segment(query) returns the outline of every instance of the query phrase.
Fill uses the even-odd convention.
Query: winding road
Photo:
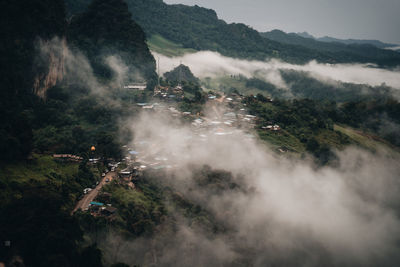
[[[84,211],[88,210],[90,204],[97,196],[103,186],[107,183],[106,181],[108,178],[110,183],[111,182],[117,174],[116,172],[108,172],[106,175],[96,187],[85,195],[76,205],[74,209],[71,214],[73,214],[78,210],[80,209]]]

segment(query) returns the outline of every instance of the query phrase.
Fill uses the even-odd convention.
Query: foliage
[[[259,128],[258,131],[261,138],[270,142],[278,147],[300,152],[308,151],[312,153],[318,160],[320,164],[324,164],[335,158],[330,149],[333,148],[342,149],[346,144],[354,143],[369,148],[376,148],[363,139],[345,129],[345,128],[333,125],[338,123],[351,126],[360,130],[372,134],[366,134],[383,144],[391,143],[392,146],[399,146],[400,137],[398,131],[400,124],[399,118],[400,108],[398,101],[392,99],[368,100],[338,104],[332,101],[328,102],[313,101],[309,99],[296,100],[276,100],[269,102],[258,95],[257,97],[250,96],[245,98],[245,102],[251,113],[259,117],[258,124]],[[281,131],[269,131],[260,127],[277,124],[281,127]],[[386,140],[380,140],[381,137]]]
[[[162,217],[165,213],[165,209],[162,200],[163,194],[154,184],[150,183],[146,180],[140,180],[137,185],[138,190],[127,189],[115,184],[108,185],[104,190],[111,193],[112,197],[111,201],[113,206],[117,207],[122,220],[122,228],[127,230],[134,236],[150,235],[153,233],[155,226],[161,222]]]
[[[29,120],[30,115],[27,109],[31,108],[35,98],[32,88],[35,76],[41,74],[43,70],[39,69],[33,68],[36,52],[36,43],[38,38],[45,40],[51,39],[55,35],[61,36],[65,30],[65,10],[63,0],[58,0],[54,1],[48,0],[43,1],[37,0],[30,1],[22,0],[11,1],[7,0],[0,3],[0,30],[2,34],[2,41],[0,45],[0,70],[2,74],[0,78],[0,113],[3,120],[0,126],[0,149],[1,153],[0,160],[16,160],[24,158],[28,155],[32,147],[32,126]]]
[[[181,56],[187,53],[193,53],[197,51],[189,48],[185,48],[181,45],[168,40],[158,34],[153,34],[148,39],[147,43],[149,47],[150,50],[165,55],[169,57],[177,56]]]
[[[294,97],[301,98],[307,98],[315,100],[320,100],[342,102],[372,100],[372,99],[379,100],[384,100],[389,98],[393,95],[397,94],[396,90],[393,89],[384,85],[372,87],[366,84],[359,84],[345,83],[333,80],[329,83],[325,83],[313,78],[306,72],[300,72],[288,70],[282,71],[281,72],[282,77],[286,83],[290,85],[290,90]]]
[[[366,45],[351,45],[335,52],[315,49],[296,44],[287,44],[262,37],[258,32],[243,24],[237,23],[228,24],[218,18],[214,10],[194,6],[178,5],[168,5],[159,0],[126,0],[133,17],[143,28],[148,35],[158,34],[162,36],[168,40],[181,45],[185,48],[216,51],[226,56],[257,59],[262,60],[273,57],[296,63],[304,63],[313,59],[323,62],[335,63],[344,62],[363,62],[376,63],[383,66],[397,66],[400,62],[400,54]]]
[[[83,186],[78,179],[77,164],[69,163],[58,163],[47,156],[39,156],[31,162],[11,165],[1,168],[0,193],[0,213],[8,216],[0,216],[0,237],[4,240],[10,240],[12,249],[8,250],[0,250],[0,260],[7,263],[12,260],[14,256],[20,256],[26,266],[101,266],[101,254],[97,253],[91,248],[86,248],[82,245],[83,234],[77,221],[70,215],[70,211],[77,199],[77,192],[82,192]],[[86,265],[88,261],[97,264]],[[92,173],[89,169],[85,173]]]
[[[199,79],[193,75],[193,74],[189,68],[189,67],[186,66],[182,64],[179,65],[179,66],[175,68],[171,71],[164,74],[165,80],[171,82],[183,82],[198,83],[199,81]]]
[[[148,88],[153,88],[156,82],[157,77],[155,71],[155,61],[146,44],[146,37],[140,26],[133,21],[127,7],[126,3],[122,0],[114,0],[110,1],[102,0],[94,0],[88,7],[86,11],[73,17],[68,29],[68,39],[72,45],[85,53],[89,60],[96,74],[101,77],[111,78],[113,71],[105,64],[105,59],[109,56],[117,56],[129,69],[128,73],[140,73],[148,83]],[[128,77],[127,82],[137,82],[134,77]]]

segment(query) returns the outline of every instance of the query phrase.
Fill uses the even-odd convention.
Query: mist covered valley
[[[354,54],[333,61],[332,54],[319,54],[315,60],[309,48],[288,46],[283,43],[270,43],[280,56],[265,48],[254,54],[234,47],[234,39],[228,44],[216,39],[225,49],[208,49],[208,40],[198,41],[197,51],[185,40],[186,47],[176,43],[182,37],[171,34],[168,27],[152,34],[142,14],[132,16],[132,9],[142,8],[140,1],[104,0],[72,2],[48,1],[46,5],[21,0],[4,4],[4,20],[14,27],[1,50],[4,60],[0,66],[4,73],[1,110],[4,121],[1,127],[0,186],[0,266],[326,266],[395,266],[399,264],[400,211],[399,186],[400,106],[399,102],[400,76],[394,53],[380,51],[382,58],[354,61]],[[183,14],[190,14],[192,7],[168,5],[158,3],[170,17],[178,8]],[[198,16],[213,16],[211,11],[193,6]],[[239,28],[246,34],[254,33],[252,29],[229,24],[233,33]],[[163,33],[165,39],[156,44],[153,37]],[[218,22],[218,31],[227,31],[224,23]],[[243,43],[259,39],[249,34]],[[347,47],[347,53],[355,53],[353,47]],[[22,11],[21,21],[14,19]]]

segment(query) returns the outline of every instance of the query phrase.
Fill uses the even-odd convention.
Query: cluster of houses
[[[90,212],[92,216],[99,217],[99,216],[107,218],[109,220],[114,220],[116,216],[117,208],[114,207],[110,204],[104,204],[103,202],[95,201],[91,201],[89,207],[89,212]],[[110,193],[104,192],[99,197],[99,198],[110,201],[111,195]]]
[[[124,89],[140,91],[144,91],[147,87],[147,83],[132,83],[128,84],[123,87]]]
[[[261,128],[266,130],[275,131],[280,131],[281,129],[281,127],[280,126],[275,124],[276,125],[272,125],[262,126]]]
[[[178,99],[182,99],[184,98],[184,94],[183,87],[180,85],[178,85],[174,87],[164,86],[156,86],[154,89],[154,96],[163,99],[169,99],[173,100]]]
[[[53,159],[61,161],[79,162],[80,162],[84,159],[81,157],[76,155],[68,154],[53,154]]]

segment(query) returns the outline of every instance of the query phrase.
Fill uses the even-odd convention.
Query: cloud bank
[[[131,122],[136,142],[148,141],[152,145],[152,153],[168,155],[174,168],[162,178],[174,189],[212,213],[215,218],[231,230],[224,233],[203,232],[187,225],[184,220],[178,222],[178,230],[164,239],[155,234],[154,240],[142,239],[126,242],[120,259],[131,264],[137,264],[143,257],[139,256],[143,247],[149,247],[151,262],[159,266],[202,266],[206,265],[215,266],[304,266],[394,266],[400,262],[400,249],[398,245],[400,233],[399,207],[400,189],[398,157],[381,152],[374,154],[353,147],[338,153],[339,166],[316,169],[307,161],[294,160],[278,157],[255,139],[249,138],[246,133],[234,129],[230,135],[218,136],[212,131],[198,132],[187,126],[172,121],[165,114],[144,114]],[[218,194],[196,184],[196,169],[204,165],[213,169],[228,171],[243,190],[226,190]]]
[[[400,70],[390,70],[377,68],[370,64],[325,64],[312,61],[304,65],[298,65],[286,63],[275,59],[267,61],[251,61],[226,57],[216,52],[206,51],[199,52],[185,55],[181,57],[174,57],[170,58],[160,54],[153,52],[155,58],[160,60],[160,72],[163,73],[169,71],[181,63],[188,66],[197,77],[201,78],[210,77],[214,77],[222,75],[236,75],[240,74],[249,78],[255,76],[262,78],[280,88],[286,88],[289,86],[284,83],[279,71],[282,70],[291,70],[307,72],[312,77],[324,82],[333,81],[338,81],[347,83],[366,84],[373,86],[378,86],[384,83],[388,86],[395,88],[400,89]]]

